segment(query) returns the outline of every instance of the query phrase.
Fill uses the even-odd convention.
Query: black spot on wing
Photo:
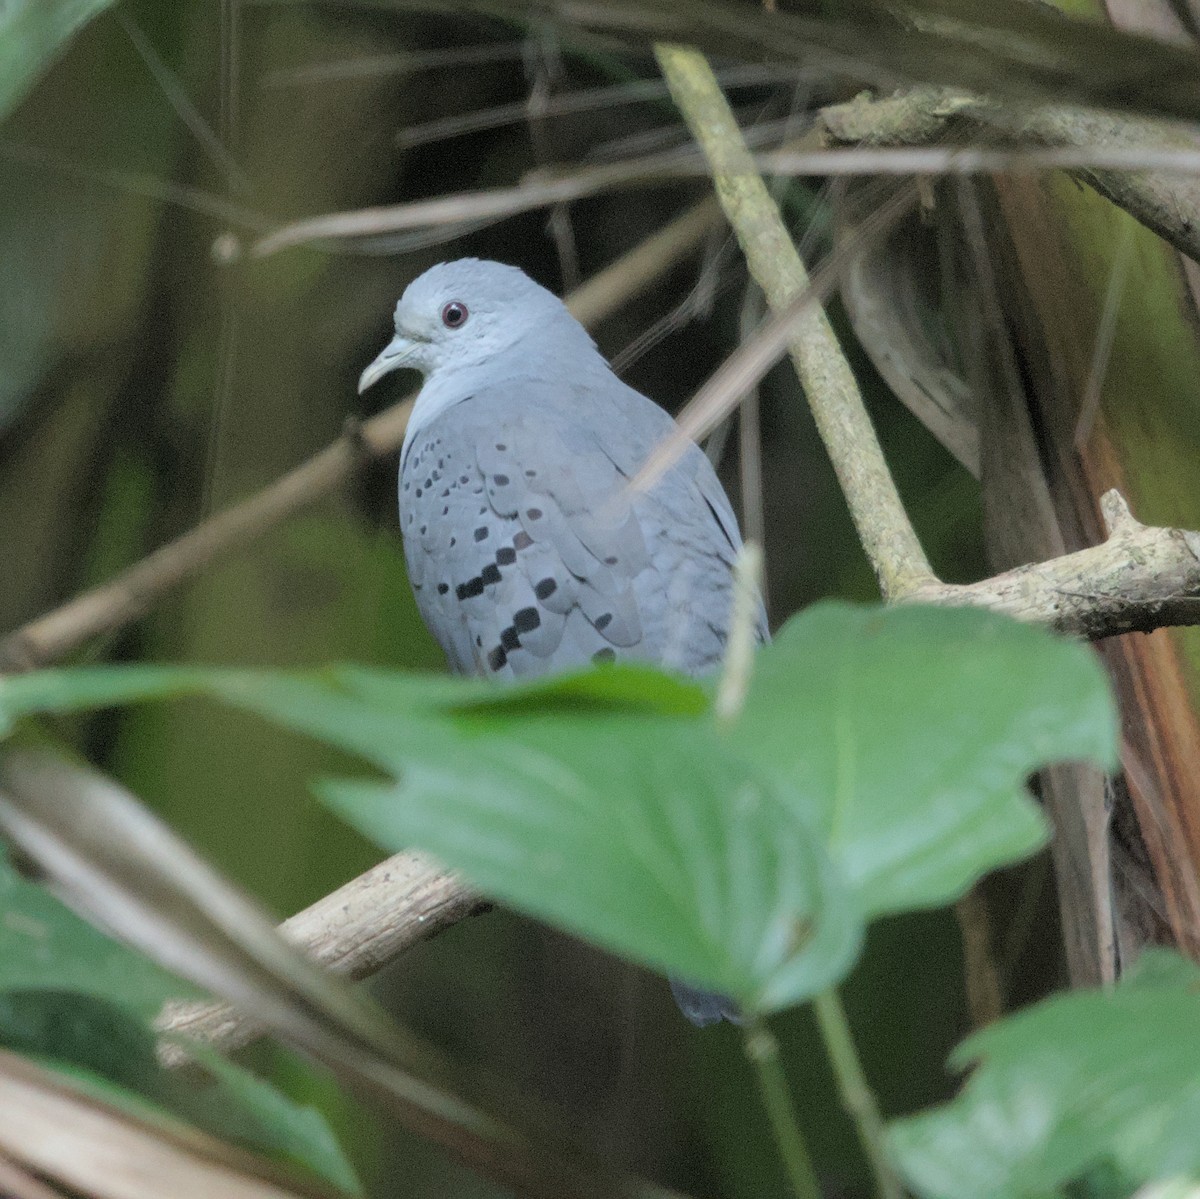
[[[517,611],[513,618],[513,627],[518,634],[530,633],[541,625],[541,616],[535,607],[527,607]]]

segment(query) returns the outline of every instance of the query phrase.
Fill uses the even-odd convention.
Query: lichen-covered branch
[[[853,374],[823,309],[816,305],[800,318],[788,349],[851,512],[859,537],[878,577],[885,598],[900,598],[935,579],[897,492]],[[789,235],[775,203],[758,172],[730,108],[703,54],[687,47],[660,45],[655,51],[676,102],[709,162],[718,198],[738,238],[750,270],[774,312],[784,311],[810,285],[807,271]]]
[[[1100,502],[1110,534],[1104,543],[1042,562],[1022,566],[974,584],[960,585],[937,584],[922,589],[910,598],[921,602],[975,605],[1002,612],[1022,621],[1042,624],[1060,633],[1096,640],[1127,632],[1146,632],[1166,626],[1200,625],[1200,532],[1144,526],[1134,518],[1117,491],[1109,491]]]
[[[1167,125],[1089,109],[1049,105],[1031,108],[969,94],[928,87],[878,99],[865,96],[821,110],[827,143],[875,146],[925,146],[936,142],[950,154],[955,144],[1001,143],[1011,147],[1058,147],[1100,151],[1131,151],[1150,159],[1156,150],[1197,150],[1200,146],[1195,136]],[[1066,169],[1190,257],[1200,262],[1200,178],[1195,173],[1146,170],[1116,170],[1076,164]]]

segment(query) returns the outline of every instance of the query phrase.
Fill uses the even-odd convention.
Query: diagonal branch
[[[342,485],[368,464],[400,449],[412,405],[410,398],[363,423],[351,426],[341,438],[269,486],[156,550],[109,581],[78,596],[58,608],[25,624],[0,641],[0,670],[24,670],[52,663],[94,636],[113,632],[143,615],[173,589],[196,577],[218,556],[244,546]],[[719,220],[716,204],[708,198],[688,210],[577,289],[566,302],[584,325],[596,324],[667,271],[674,263],[700,245]]]
[[[423,854],[407,851],[392,856],[280,924],[280,932],[307,955],[334,972],[355,980],[371,976],[416,944],[487,908],[483,898],[454,874]],[[264,1027],[244,1017],[229,1004],[217,1002],[176,1002],[166,1005],[158,1020],[159,1031],[202,1041],[223,1051],[234,1051],[267,1032]],[[180,1065],[189,1060],[183,1050],[167,1042],[159,1050],[165,1065]]]
[[[935,579],[898,494],[852,372],[823,309],[815,307],[803,315],[789,344],[791,357],[838,478],[861,541],[877,575],[885,598],[898,598]],[[720,202],[738,238],[750,270],[774,313],[786,310],[795,297],[809,290],[809,274],[755,165],[732,112],[702,53],[686,47],[661,45],[655,51],[677,104],[707,158]]]

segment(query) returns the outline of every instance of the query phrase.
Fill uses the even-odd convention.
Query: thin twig
[[[668,168],[674,155],[653,157],[642,161],[589,167],[549,179],[534,179],[516,186],[446,195],[427,200],[321,215],[286,225],[259,240],[249,249],[252,256],[263,257],[294,246],[363,237],[483,218],[500,218],[589,197],[612,187],[642,183],[659,184],[669,176]]]
[[[742,507],[743,533],[747,540],[765,545],[765,510],[761,413],[761,384],[746,390],[738,411],[739,475]],[[750,280],[745,292],[739,318],[739,339],[743,340],[751,335],[762,315],[763,304],[761,290]],[[769,590],[764,577],[761,589],[765,606],[769,607]]]
[[[1114,255],[1104,302],[1096,330],[1092,356],[1072,440],[1077,451],[1083,453],[1090,437],[1095,419],[1099,411],[1116,333],[1118,319],[1125,296],[1129,272],[1135,248],[1134,231],[1138,226],[1125,220],[1122,224],[1120,240]]]
[[[971,1030],[979,1030],[1000,1019],[1004,1013],[1004,992],[991,940],[991,923],[981,886],[978,882],[955,902],[954,912],[959,928],[963,951],[965,991]]]
[[[798,322],[790,347],[791,356],[865,549],[887,598],[899,597],[935,579],[900,500],[852,372],[822,308],[812,308]],[[718,197],[737,235],[750,268],[773,311],[780,312],[809,289],[808,274],[748,150],[736,122],[703,54],[680,46],[658,46],[656,54],[678,105],[708,159]]]
[[[554,117],[664,99],[669,95],[665,83],[658,79],[628,81],[566,92],[546,98],[538,110],[539,118]],[[407,148],[517,123],[529,116],[528,101],[522,100],[432,120],[403,129],[396,137],[396,145]],[[720,73],[722,87],[759,86],[782,79],[782,72],[752,64],[740,64]]]
[[[25,624],[0,641],[0,669],[28,669],[55,661],[93,636],[109,633],[137,619],[174,588],[199,575],[217,556],[247,545],[310,504],[335,491],[366,464],[396,451],[402,443],[412,405],[412,397],[346,432],[340,439],[266,488],[156,550],[109,581],[78,596],[58,608]],[[584,284],[566,302],[578,319],[587,326],[598,323],[702,243],[720,217],[714,202],[707,200],[691,208]]]
[[[736,721],[744,706],[754,665],[754,652],[758,642],[759,616],[762,609],[761,588],[763,553],[759,544],[749,540],[742,548],[734,564],[734,582],[732,608],[723,666],[713,705],[714,716],[719,727],[728,727]]]
[[[911,194],[908,190],[894,194],[865,219],[814,271],[807,287],[795,294],[783,308],[773,313],[753,334],[743,340],[677,415],[676,427],[658,443],[628,486],[643,490],[653,485],[678,459],[692,441],[700,441],[719,426],[738,405],[743,395],[758,385],[769,370],[786,355],[804,317],[812,314],[835,289],[842,271],[873,237],[884,237],[909,207]]]
[[[1121,182],[1151,172],[1182,179],[1175,190],[1196,181],[1189,177],[1200,173],[1200,148],[1090,144],[1057,147],[1023,146],[1004,148],[982,145],[922,147],[819,148],[815,131],[804,138],[811,148],[790,148],[745,155],[745,174],[757,178],[759,171],[782,177],[830,177],[876,175],[927,176],[1020,173],[1068,169],[1080,174],[1106,195],[1193,255],[1200,246],[1200,233],[1190,232],[1186,217],[1163,229],[1127,199],[1139,187]],[[585,198],[619,188],[661,186],[670,182],[710,176],[710,167],[685,147],[602,165],[587,165],[549,174],[542,171],[513,186],[451,194],[430,199],[318,215],[279,227],[251,245],[248,253],[257,258],[306,244],[327,244],[466,222],[492,221]],[[1158,208],[1165,208],[1169,200],[1159,199]]]

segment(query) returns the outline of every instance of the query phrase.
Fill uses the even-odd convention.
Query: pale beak
[[[385,375],[402,367],[407,359],[413,355],[419,343],[397,334],[361,374],[357,392],[362,393]]]

